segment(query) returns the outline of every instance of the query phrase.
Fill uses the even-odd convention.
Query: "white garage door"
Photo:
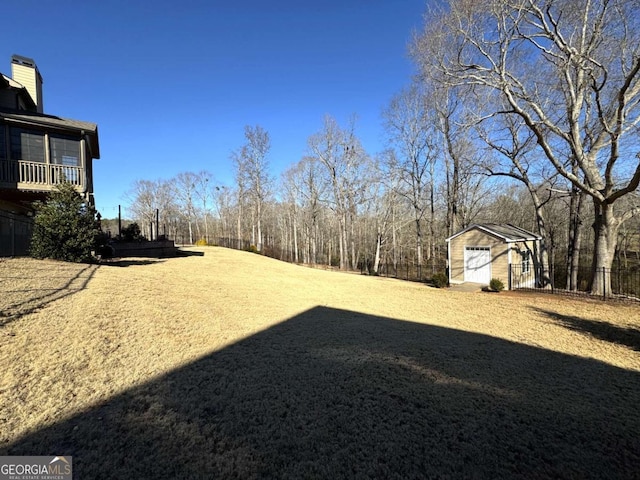
[[[465,265],[464,276],[464,281],[478,283],[489,284],[491,277],[491,256],[490,247],[465,247],[464,258]]]

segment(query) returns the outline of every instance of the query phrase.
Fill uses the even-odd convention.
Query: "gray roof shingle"
[[[521,228],[510,224],[504,224],[484,223],[482,224],[475,224],[468,227],[448,238],[447,241],[468,231],[474,229],[479,229],[495,235],[509,242],[518,241],[537,240],[542,238],[536,234]]]

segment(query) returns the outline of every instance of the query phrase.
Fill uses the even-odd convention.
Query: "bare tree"
[[[174,227],[172,234],[176,235],[176,220],[178,209],[169,183],[163,180],[152,181],[148,180],[136,180],[127,195],[130,201],[130,209],[134,218],[139,224],[144,235],[151,239],[153,233],[151,225],[155,224],[157,218],[155,213],[159,214],[160,225],[157,226],[156,230]],[[157,231],[155,233],[157,237],[161,233]]]
[[[481,161],[476,158],[478,149],[472,144],[471,131],[473,122],[469,119],[465,104],[467,97],[463,89],[456,89],[444,84],[434,96],[433,103],[437,113],[437,122],[442,138],[442,150],[445,164],[446,184],[447,214],[446,219],[448,236],[452,235],[469,225],[473,213],[472,206],[477,200],[477,194],[480,190],[482,181],[477,172],[477,164]]]
[[[199,200],[200,206],[200,211],[203,216],[204,230],[204,237],[208,243],[210,241],[209,218],[213,207],[212,202],[213,202],[216,183],[212,174],[207,171],[201,171],[196,175],[195,192],[195,197]]]
[[[135,180],[127,196],[130,202],[129,208],[135,220],[140,224],[143,235],[148,237],[150,234],[148,227],[154,219],[157,206],[156,197],[156,192],[158,188],[158,182],[147,180]]]
[[[213,192],[215,211],[218,222],[220,236],[227,239],[230,243],[233,237],[233,231],[232,227],[233,219],[233,199],[235,196],[235,192],[230,188],[224,185],[216,185]]]
[[[534,257],[539,260],[540,281],[543,287],[551,281],[548,249],[549,237],[545,212],[545,206],[553,197],[553,184],[549,182],[556,177],[555,172],[549,174],[544,171],[536,171],[540,166],[539,158],[540,154],[536,148],[535,137],[514,115],[505,115],[500,117],[501,125],[496,122],[492,122],[489,128],[500,129],[503,135],[497,135],[495,130],[491,136],[485,129],[478,128],[480,136],[488,146],[508,161],[506,166],[501,161],[484,163],[484,168],[490,176],[502,176],[517,180],[525,186],[531,198],[535,212],[536,230],[543,239],[540,252]]]
[[[395,213],[398,207],[398,189],[393,187],[393,182],[390,189],[382,179],[386,176],[386,172],[376,162],[375,169],[376,173],[370,186],[371,193],[368,197],[369,213],[373,218],[375,222],[375,246],[373,263],[370,268],[374,274],[378,274],[380,269],[380,264],[383,259],[384,254],[383,250],[391,236],[393,250],[395,250]],[[393,268],[397,268],[396,261]]]
[[[339,227],[339,239],[340,269],[346,269],[349,265],[349,256],[351,256],[351,267],[355,268],[357,264],[357,258],[353,230],[353,222],[358,206],[362,201],[363,185],[366,176],[365,171],[366,163],[368,158],[354,132],[354,122],[346,129],[342,129],[331,116],[325,117],[323,130],[311,136],[308,140],[309,149],[316,160],[324,167],[330,185],[331,197],[323,200],[335,212]]]
[[[271,192],[272,179],[269,173],[269,166],[267,158],[270,148],[270,140],[268,132],[259,126],[245,126],[245,136],[246,142],[239,151],[232,154],[236,170],[236,179],[240,196],[247,195],[252,207],[252,242],[258,250],[262,251],[263,237],[262,225],[263,215],[263,209],[266,201]]]
[[[547,161],[578,190],[592,198],[595,211],[594,229],[595,238],[591,292],[601,294],[610,291],[611,281],[607,271],[612,265],[620,225],[638,212],[637,205],[619,213],[613,209],[620,199],[635,191],[640,183],[640,165],[637,140],[640,117],[640,19],[637,0],[585,0],[581,2],[570,0],[492,0],[480,3],[466,0],[450,0],[448,9],[430,16],[425,31],[416,44],[416,53],[424,69],[436,69],[453,85],[465,84],[474,87],[479,94],[500,99],[495,104],[501,107],[485,111],[486,115],[518,115],[534,136]],[[574,157],[579,174],[572,170],[567,153]]]
[[[289,219],[291,230],[291,240],[290,244],[293,252],[293,261],[299,264],[299,248],[300,212],[304,207],[304,199],[302,192],[299,176],[299,163],[285,171],[282,175],[281,181],[282,189],[285,195],[286,203],[288,210]]]
[[[181,172],[170,181],[174,196],[179,207],[181,214],[187,223],[188,227],[189,241],[190,245],[194,243],[194,235],[193,226],[195,225],[198,238],[202,238],[199,224],[197,221],[197,206],[196,208],[198,175],[192,172]]]
[[[403,90],[393,98],[383,113],[386,129],[397,154],[389,153],[385,156],[387,169],[391,175],[398,179],[396,193],[406,199],[411,204],[415,228],[417,265],[421,267],[423,263],[423,230],[424,216],[430,210],[433,214],[434,206],[434,187],[433,170],[439,152],[436,146],[435,117],[429,114],[426,103],[430,100],[424,84],[414,82],[410,87]],[[432,245],[434,240],[432,234],[429,241]],[[431,229],[433,219],[429,222]]]
[[[291,181],[295,183],[302,209],[304,256],[305,262],[313,264],[318,263],[321,249],[321,240],[320,235],[321,221],[323,214],[321,200],[326,197],[326,185],[322,171],[323,167],[315,157],[305,156],[294,166],[291,172]]]

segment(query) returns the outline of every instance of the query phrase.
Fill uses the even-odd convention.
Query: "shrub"
[[[37,259],[48,258],[65,261],[76,262],[86,262],[92,260],[92,252],[96,247],[100,232],[99,225],[94,206],[86,202],[70,183],[66,182],[57,186],[45,202],[36,202],[35,209],[34,226],[30,249],[30,254]]]
[[[147,241],[147,239],[141,234],[141,230],[138,224],[134,222],[123,228],[122,228],[120,236],[122,241]]]
[[[255,245],[250,245],[249,247],[244,250],[252,253],[261,254],[261,253],[257,248]]]
[[[437,288],[443,288],[448,286],[449,284],[448,277],[446,273],[440,272],[433,274],[431,281],[433,285]]]
[[[489,285],[490,289],[497,292],[504,290],[504,284],[500,279],[496,278],[492,278]]]
[[[208,244],[207,240],[203,238],[197,240],[195,244],[195,245],[200,247],[203,246],[207,246]]]

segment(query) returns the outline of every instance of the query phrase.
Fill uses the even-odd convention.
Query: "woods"
[[[224,238],[248,241],[258,249],[290,261],[333,265],[345,270],[362,267],[376,274],[380,264],[412,263],[425,272],[445,271],[445,238],[471,224],[481,222],[512,223],[544,237],[540,268],[547,282],[552,268],[565,270],[569,289],[578,289],[578,268],[591,267],[589,290],[598,294],[612,287],[608,272],[614,264],[638,268],[640,251],[640,152],[638,124],[640,120],[640,30],[637,1],[499,0],[481,3],[464,0],[450,0],[447,5],[429,9],[423,29],[408,46],[418,74],[382,109],[381,122],[386,131],[387,149],[371,153],[360,141],[355,117],[342,126],[331,115],[319,120],[318,131],[309,133],[306,151],[276,178],[269,165],[270,138],[267,130],[259,125],[245,127],[245,143],[229,155],[235,174],[235,185],[223,185],[215,181],[215,172],[185,172],[167,180],[139,180],[131,187],[131,211],[144,229],[150,229],[158,208],[162,233],[186,242]]]

